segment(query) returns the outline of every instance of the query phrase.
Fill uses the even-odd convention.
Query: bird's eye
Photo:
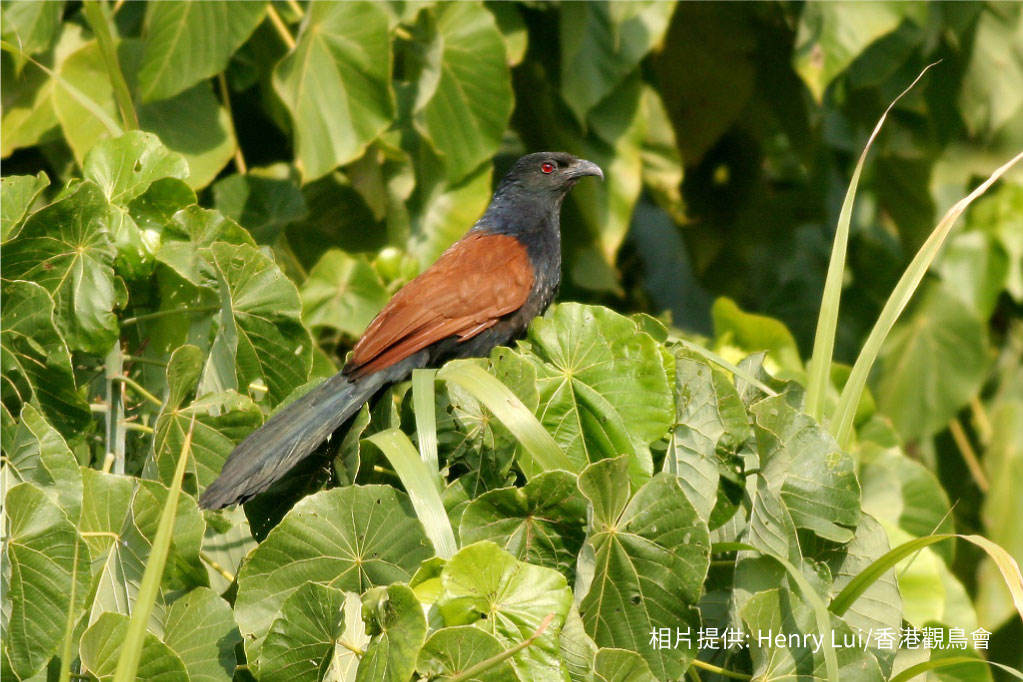
[[[555,164],[548,162],[544,162],[541,166],[541,171],[546,174],[552,173],[555,169]]]

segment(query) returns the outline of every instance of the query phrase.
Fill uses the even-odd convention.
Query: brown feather
[[[345,372],[351,376],[361,376],[387,367],[438,341],[455,335],[464,342],[497,323],[501,317],[517,310],[526,302],[534,282],[534,272],[525,248],[515,237],[478,232],[470,234],[445,251],[433,265],[397,293],[371,323],[354,349]]]

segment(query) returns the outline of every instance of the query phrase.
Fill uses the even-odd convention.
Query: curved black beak
[[[587,176],[595,176],[603,180],[604,176],[603,172],[599,166],[585,159],[580,159],[573,163],[569,170],[569,174],[571,178],[576,179]]]

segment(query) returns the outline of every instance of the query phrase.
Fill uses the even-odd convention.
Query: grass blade
[[[135,130],[139,128],[139,123],[129,90],[118,61],[116,49],[110,30],[110,25],[103,8],[98,0],[85,0],[83,6],[87,20],[97,40],[121,115],[125,130]]]
[[[402,431],[394,428],[374,434],[366,439],[382,451],[401,480],[408,494],[427,535],[433,543],[437,556],[446,559],[452,558],[457,549],[452,528],[441,499],[436,469],[431,471],[416,451],[411,441]]]
[[[893,100],[878,121],[866,143],[856,165],[840,210],[822,298],[809,370],[806,391],[806,412],[819,422],[823,416],[824,399],[829,379],[835,339],[853,204],[862,170],[868,154],[888,115],[901,98],[907,94],[935,63],[924,68],[909,86]]]
[[[894,548],[873,562],[854,577],[838,595],[831,602],[830,610],[840,617],[863,593],[873,583],[902,560],[927,546],[948,539],[959,538],[972,543],[984,550],[997,566],[1011,594],[1018,613],[1023,620],[1023,576],[1017,563],[1007,551],[992,541],[979,535],[937,534],[913,539]]]
[[[969,205],[1023,157],[1021,152],[994,172],[972,192],[954,205],[945,215],[921,247],[894,288],[858,356],[841,395],[830,425],[830,430],[841,448],[848,448],[852,433],[853,419],[868,376],[884,341],[920,283],[957,220]]]
[[[439,371],[438,378],[455,383],[479,400],[503,423],[522,445],[526,454],[532,457],[536,468],[541,471],[560,469],[574,473],[578,473],[553,437],[547,432],[529,409],[504,384],[477,365],[470,362],[455,362],[447,365]]]
[[[188,431],[184,439],[172,482],[158,524],[157,531],[138,591],[125,638],[121,647],[113,682],[132,682],[136,677],[148,624],[160,586],[169,552],[182,482],[189,456],[195,423],[194,413]]]
[[[433,471],[439,471],[439,462],[437,448],[437,429],[435,409],[435,386],[436,370],[430,369],[418,369],[413,371],[412,377],[413,406],[416,422],[416,427],[420,456]]]

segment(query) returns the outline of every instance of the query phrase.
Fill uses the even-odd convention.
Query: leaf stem
[[[305,17],[305,12],[296,0],[287,0],[288,7],[297,14],[300,19]]]
[[[59,674],[58,678],[59,682],[68,682],[71,677],[71,665],[73,646],[73,635],[75,620],[74,616],[76,597],[80,542],[79,538],[75,537],[71,577],[72,579],[69,600],[69,604],[60,659]]]
[[[132,389],[141,397],[158,407],[162,407],[163,402],[148,391],[133,379],[125,375],[120,375],[111,377],[111,381],[119,381]],[[122,422],[124,425],[128,422]]]
[[[478,679],[479,673],[483,672],[509,658],[519,651],[529,646],[547,629],[554,617],[554,612],[547,615],[538,628],[529,638],[518,644],[470,667],[458,674],[449,678],[449,682],[464,682],[474,679]]]
[[[183,314],[197,314],[216,311],[220,309],[220,305],[208,305],[189,308],[163,310],[127,318],[121,321],[121,327],[134,325],[140,322]]]
[[[223,567],[205,552],[200,550],[199,557],[232,584],[235,580],[235,575]]]
[[[978,396],[974,395],[970,401],[971,412],[975,426],[979,436],[981,443],[986,445],[990,439],[992,431],[992,426],[985,409]]]
[[[696,659],[694,659],[691,664],[692,667],[700,668],[717,674],[729,678],[741,680],[752,680],[754,676],[747,674],[730,671],[721,667]]]
[[[133,422],[124,421],[122,425],[125,430],[145,433],[151,435],[155,433],[154,429],[151,427]]]
[[[980,490],[986,494],[990,486],[983,469],[973,448],[958,418],[953,418],[949,424],[949,429],[953,439],[962,456],[965,463]]]
[[[133,104],[131,95],[117,59],[116,49],[107,18],[99,0],[86,0],[83,4],[87,20],[97,40],[107,71],[121,115],[125,130],[135,130],[139,128],[138,118]]]
[[[232,127],[234,127],[234,117],[226,78],[224,72],[220,72],[217,76],[218,87],[220,92],[222,103],[232,123]],[[237,171],[241,174],[247,174],[247,167],[236,133],[235,138],[234,161]]]
[[[271,4],[267,4],[267,14],[274,27],[290,51],[295,48],[296,42],[284,22]]]

